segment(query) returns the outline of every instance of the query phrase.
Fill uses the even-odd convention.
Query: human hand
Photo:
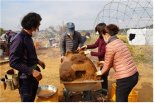
[[[80,48],[82,50],[83,50],[87,49],[87,45],[85,45]]]
[[[33,77],[36,78],[37,81],[40,81],[42,79],[42,75],[39,71],[35,70],[33,70],[32,73]]]
[[[104,65],[105,61],[100,61],[99,63]]]
[[[101,76],[102,74],[102,72],[100,70],[96,72],[97,77],[98,76]]]
[[[39,64],[44,70],[45,68],[45,63],[39,60]]]
[[[100,67],[104,65],[104,61],[98,61],[97,63],[97,67]]]
[[[89,50],[87,50],[83,52],[85,53],[83,54],[87,55],[91,53],[91,51]]]
[[[77,49],[78,52],[81,51],[85,50],[87,47],[87,45],[83,45],[85,46],[79,47]]]

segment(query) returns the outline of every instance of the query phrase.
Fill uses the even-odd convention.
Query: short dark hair
[[[101,23],[97,24],[97,26],[95,28],[95,32],[97,32],[101,35],[105,33],[105,29],[104,29],[106,25],[105,23]]]
[[[37,28],[40,24],[40,22],[42,19],[40,15],[34,12],[31,12],[29,13],[23,17],[22,22],[21,20],[21,25],[24,29],[28,29],[29,30],[33,28]]]
[[[113,24],[109,24],[108,26],[107,24],[108,33],[112,36],[116,35],[119,31],[119,27],[117,25]]]

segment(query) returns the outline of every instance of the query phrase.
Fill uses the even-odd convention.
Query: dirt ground
[[[46,66],[47,67],[43,70],[42,71],[43,78],[40,82],[40,85],[53,85],[57,87],[59,89],[61,85],[60,86],[59,73],[60,57],[60,53],[58,48],[48,48],[46,49],[41,49],[37,51],[37,52],[39,59],[40,59],[45,62]],[[138,64],[139,71],[140,75],[139,81],[135,88],[138,92],[138,102],[152,102],[153,100],[153,65],[143,64]],[[20,101],[20,97],[17,89],[12,91],[7,88],[5,91],[3,88],[2,83],[0,83],[0,102],[18,102]],[[0,66],[0,78],[4,76],[5,72],[10,68],[8,63],[5,64],[1,65]],[[114,83],[115,81],[110,75],[113,71],[114,70],[111,70],[109,76],[109,91],[113,82]]]

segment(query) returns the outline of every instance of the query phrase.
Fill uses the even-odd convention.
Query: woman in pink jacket
[[[127,102],[128,100],[128,96],[131,91],[136,84],[137,84],[138,80],[139,73],[138,73],[136,65],[134,63],[131,53],[128,48],[126,44],[122,41],[116,37],[116,35],[119,31],[119,29],[116,25],[112,24],[109,24],[109,25],[105,27],[105,32],[106,32],[103,36],[104,39],[107,43],[106,48],[105,57],[104,61],[99,62],[104,64],[102,65],[104,65],[101,71],[96,72],[97,75],[103,75],[107,73],[111,67],[113,68],[115,72],[113,76],[116,80],[116,102]]]

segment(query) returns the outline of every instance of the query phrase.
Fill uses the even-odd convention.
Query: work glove
[[[105,61],[100,61],[99,63],[104,65]]]
[[[82,50],[83,50],[87,49],[87,45],[85,45],[80,48]]]
[[[101,70],[97,71],[96,74],[97,76],[101,76],[102,74]]]
[[[84,51],[85,56],[86,55],[88,55],[92,52],[89,50],[88,50]]]
[[[83,45],[85,46],[79,47],[77,49],[78,52],[85,50],[87,47],[87,45]]]

